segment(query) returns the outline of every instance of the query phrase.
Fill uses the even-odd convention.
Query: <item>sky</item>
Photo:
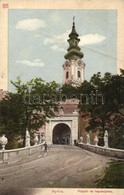
[[[105,72],[110,72],[115,75],[117,71],[116,67],[117,65],[117,15],[116,10],[66,10],[24,9],[9,9],[9,53],[8,73],[9,77],[9,90],[14,90],[10,82],[11,80],[15,81],[18,76],[24,82],[31,80],[33,78],[40,77],[44,80],[48,82],[55,80],[58,83],[63,83],[63,70],[62,66],[65,62],[64,55],[66,54],[68,47],[68,43],[67,41],[69,33],[71,32],[73,20],[73,16],[75,16],[75,22],[76,30],[79,35],[80,41],[79,45],[81,50],[84,54],[83,60],[86,65],[85,70],[85,79],[89,80],[93,74],[95,74],[100,71],[103,76]]]

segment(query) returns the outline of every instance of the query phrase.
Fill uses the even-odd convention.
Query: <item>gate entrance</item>
[[[63,144],[68,145],[71,143],[71,130],[69,126],[67,124],[63,123],[60,123],[56,125],[53,130],[53,136],[52,141],[53,139],[53,144],[62,144],[65,145]]]

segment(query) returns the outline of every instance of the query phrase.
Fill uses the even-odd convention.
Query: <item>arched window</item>
[[[70,78],[69,77],[69,72],[67,70],[66,75],[66,79]]]
[[[81,78],[81,72],[79,70],[78,72],[77,75],[78,73],[78,78]]]

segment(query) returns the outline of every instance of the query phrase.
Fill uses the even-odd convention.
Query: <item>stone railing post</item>
[[[83,143],[83,138],[82,135],[79,139],[79,143]]]
[[[38,134],[33,135],[36,136],[34,138],[34,142],[35,144],[33,145],[38,145],[38,140],[39,142],[38,135]]]
[[[30,135],[28,130],[26,129],[25,142],[25,147],[30,147]]]
[[[107,149],[108,145],[108,134],[107,130],[105,130],[104,137],[104,147],[106,147]]]
[[[3,134],[1,138],[0,136],[0,143],[2,146],[2,150],[5,150],[5,147],[8,142],[8,140],[5,136],[5,134]]]
[[[95,136],[94,141],[96,147],[98,145],[98,141],[99,141],[97,136]]]
[[[90,144],[90,136],[88,132],[86,136],[87,136],[87,143],[85,144]]]

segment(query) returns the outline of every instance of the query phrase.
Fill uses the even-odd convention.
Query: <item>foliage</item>
[[[58,104],[59,101],[74,98],[79,99],[79,111],[83,117],[89,117],[89,125],[85,130],[95,132],[98,130],[100,131],[100,136],[103,137],[104,132],[107,128],[109,135],[110,147],[124,148],[123,141],[124,130],[123,126],[124,122],[124,70],[120,69],[121,73],[120,75],[113,75],[110,73],[106,73],[102,77],[100,72],[99,72],[91,77],[90,81],[84,81],[79,87],[75,87],[70,85],[65,84],[61,87],[53,81],[54,82],[48,83],[45,82],[40,78],[33,79],[25,84],[18,78],[16,82],[12,82],[16,90],[16,93],[8,92],[5,97],[0,103],[0,109],[2,117],[0,119],[0,128],[1,133],[5,133],[11,142],[14,138],[14,137],[18,138],[19,134],[24,140],[26,128],[32,133],[44,124],[47,120],[47,118],[54,117],[54,110],[57,110]]]
[[[124,133],[122,129],[122,125],[124,124],[124,111],[123,113],[124,105],[124,72],[122,69],[120,75],[112,75],[109,73],[105,73],[104,77],[101,76],[100,72],[97,73],[92,76],[89,82],[84,82],[78,89],[80,93],[87,94],[87,98],[86,101],[80,101],[79,108],[81,113],[82,112],[83,112],[83,116],[88,115],[90,119],[88,127],[85,129],[88,131],[96,132],[97,130],[101,131],[100,133],[102,137],[106,128],[109,132],[110,138],[110,145],[111,147],[124,148],[123,141],[123,137]],[[114,137],[114,142],[113,140]]]
[[[75,87],[69,84],[64,84],[60,89],[60,93],[63,98],[60,98],[64,101],[67,99],[74,99],[72,98],[76,99],[78,98],[77,95],[77,87]]]
[[[123,188],[124,186],[124,162],[122,161],[111,161],[109,165],[104,172],[104,174],[102,178],[100,180],[96,181],[97,183],[97,187],[102,188]]]
[[[25,84],[21,82],[22,81],[18,78],[17,77],[17,81],[11,83],[15,86],[16,92],[7,92],[6,96],[0,103],[1,118],[0,119],[1,129],[1,133],[5,133],[9,140],[9,143],[13,142],[14,138],[15,140],[20,134],[24,141],[25,135],[26,129],[28,129],[30,133],[31,132],[36,130],[44,124],[48,120],[46,119],[54,116],[54,110],[57,110],[58,104],[58,103],[55,99],[55,95],[59,94],[58,93],[58,86],[54,81],[50,83],[46,83],[40,78],[33,79]]]
[[[100,72],[99,72],[91,77],[90,81],[84,81],[79,87],[75,87],[70,85],[63,85],[60,91],[68,97],[70,98],[74,97],[79,99],[79,111],[82,117],[88,117],[89,119],[89,124],[86,129],[86,131],[90,131],[95,132],[99,130],[99,144],[103,146],[103,138],[105,130],[108,130],[109,134],[109,146],[111,147],[120,148],[124,148],[124,139],[123,134],[124,136],[124,130],[123,126],[124,122],[124,110],[123,112],[124,106],[124,69],[120,69],[121,73],[120,75],[111,75],[113,74],[106,72],[103,77]]]
[[[124,149],[124,118],[119,114],[117,114],[113,116],[113,118],[111,126],[109,130],[109,147],[117,148],[120,149]]]

